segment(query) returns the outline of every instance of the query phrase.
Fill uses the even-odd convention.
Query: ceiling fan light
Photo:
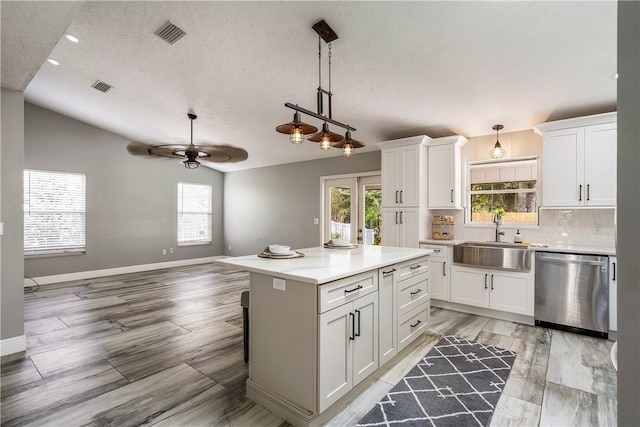
[[[199,167],[200,164],[201,163],[196,160],[192,158],[189,158],[183,162],[185,168],[190,169],[195,169]]]
[[[303,143],[305,138],[303,130],[298,126],[293,126],[295,127],[291,130],[290,137],[290,142],[294,144],[301,144]]]

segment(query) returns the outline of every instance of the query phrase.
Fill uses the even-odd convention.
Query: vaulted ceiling
[[[333,118],[359,129],[352,136],[368,145],[357,152],[376,150],[374,142],[420,134],[434,137],[459,134],[469,137],[490,134],[492,124],[503,123],[505,132],[527,129],[543,121],[616,110],[616,2],[487,2],[376,2],[354,1],[328,2],[184,2],[113,2],[109,1],[65,2],[2,2],[2,85],[25,91],[25,100],[143,143],[175,143],[189,141],[188,110],[200,116],[194,124],[194,142],[238,146],[247,150],[250,158],[242,163],[214,165],[217,170],[228,171],[340,155],[339,149],[321,153],[316,143],[290,144],[286,135],[275,133],[274,127],[291,120],[294,112],[283,105],[287,101],[315,111],[318,80],[318,38],[311,25],[324,18],[340,37],[332,43]],[[172,46],[153,33],[169,20],[188,34]],[[90,87],[98,79],[114,87],[105,94]],[[62,35],[72,34],[81,41],[72,44]],[[61,63],[57,67],[45,61],[48,56]],[[326,86],[327,69],[322,70]],[[322,123],[307,119],[320,128]]]

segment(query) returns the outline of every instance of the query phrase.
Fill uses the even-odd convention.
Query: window
[[[210,243],[212,239],[212,188],[208,185],[203,185],[183,183],[178,183],[178,197],[177,201],[178,207],[178,237],[177,242],[179,246],[193,245]]]
[[[85,200],[86,178],[83,174],[32,170],[24,170],[24,255],[33,255],[63,253],[84,252],[85,246]]]
[[[468,223],[493,223],[493,215],[496,210],[501,209],[505,211],[504,224],[537,224],[537,159],[515,160],[492,163],[469,164],[469,185],[468,189],[470,212]]]

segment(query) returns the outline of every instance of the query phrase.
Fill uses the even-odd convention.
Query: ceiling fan
[[[194,145],[193,140],[193,121],[198,117],[192,113],[188,113],[187,115],[191,123],[191,137],[190,144],[167,144],[153,145],[135,141],[130,143],[127,147],[127,151],[132,155],[158,157],[174,159],[186,159],[182,162],[187,169],[195,169],[202,163],[200,161],[216,163],[227,163],[244,161],[248,158],[248,154],[246,150],[239,148],[229,146],[217,145]]]

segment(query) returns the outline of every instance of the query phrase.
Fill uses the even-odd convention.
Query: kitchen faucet
[[[495,211],[493,221],[496,225],[495,236],[495,242],[500,242],[500,236],[505,234],[504,231],[499,230],[501,219],[500,215],[498,211]]]

